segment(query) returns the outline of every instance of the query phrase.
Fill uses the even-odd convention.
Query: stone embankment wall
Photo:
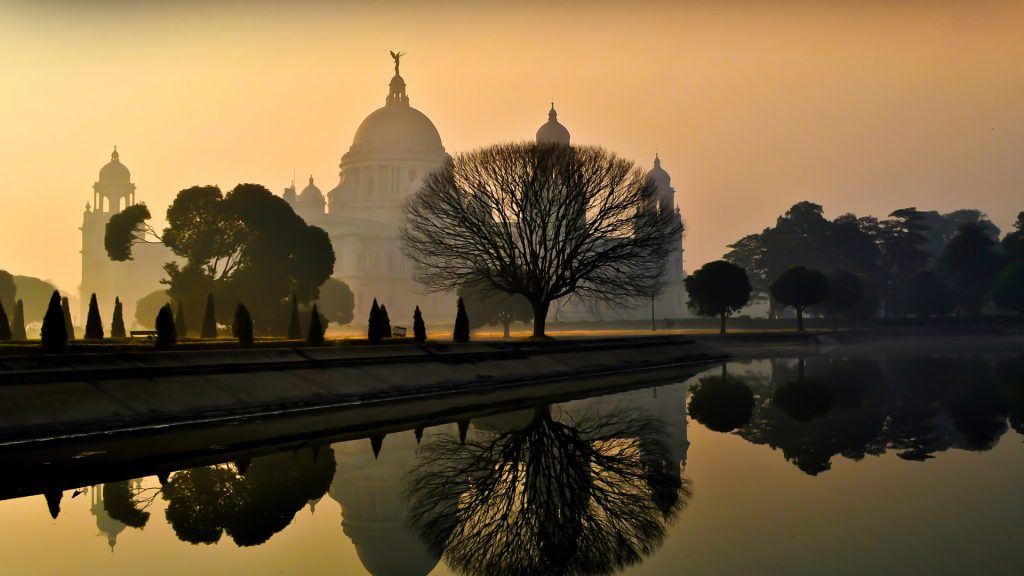
[[[433,399],[521,387],[535,395],[537,383],[696,364],[725,358],[724,353],[679,336],[568,340],[539,343],[528,342],[367,346],[279,349],[32,356],[0,358],[0,443],[64,435],[87,434],[224,418],[258,417],[304,410]]]

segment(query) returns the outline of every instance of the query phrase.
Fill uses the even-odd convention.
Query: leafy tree
[[[711,430],[719,432],[728,432],[744,426],[750,421],[755,403],[753,393],[748,385],[741,379],[727,376],[724,364],[721,376],[707,376],[700,379],[690,390],[690,397],[687,409],[689,416]]]
[[[464,286],[478,286],[524,296],[533,306],[534,336],[544,336],[546,316],[552,301],[569,296],[621,305],[649,293],[662,277],[667,256],[682,231],[673,209],[659,206],[656,186],[638,166],[598,147],[524,143],[496,145],[457,155],[428,176],[422,188],[405,205],[405,224],[401,231],[403,249],[414,264],[417,279],[433,292],[452,291]]]
[[[990,298],[996,274],[1001,267],[1002,260],[996,249],[997,243],[980,224],[969,223],[962,225],[947,245],[940,260],[940,269],[949,282],[956,295],[958,308],[974,315],[980,314],[983,306]]]
[[[687,306],[701,316],[720,317],[720,333],[726,333],[726,320],[731,314],[740,310],[749,302],[752,288],[745,270],[735,264],[722,260],[718,260],[706,264],[685,278],[684,282],[688,297]]]
[[[65,316],[64,311],[61,305],[61,298],[59,292],[54,290],[50,299],[43,321],[41,329],[41,342],[44,349],[49,352],[54,353],[61,352],[67,347],[68,335],[65,320]]]
[[[175,325],[177,334],[181,338],[188,338],[188,324],[185,313],[183,301],[178,300],[177,311],[175,315]]]
[[[123,317],[123,308],[119,297],[115,297],[114,311],[113,312],[111,327],[111,338],[126,338],[126,332]]]
[[[0,303],[0,341],[10,341],[13,337],[8,317],[1,301]]]
[[[860,302],[864,296],[864,289],[859,276],[851,272],[839,271],[827,275],[828,291],[823,304],[832,322],[832,328],[836,328],[836,316],[853,310]]]
[[[479,287],[460,287],[457,293],[464,300],[468,316],[471,320],[470,328],[475,329],[491,324],[500,324],[503,328],[503,338],[510,338],[510,324],[517,321],[522,322],[528,322],[532,320],[533,308],[529,301],[521,295],[485,290]]]
[[[154,323],[157,334],[156,342],[157,348],[166,348],[175,344],[177,340],[177,333],[172,310],[170,303],[162,305],[157,315]]]
[[[250,313],[244,304],[239,303],[236,308],[234,317],[233,328],[233,334],[239,341],[240,345],[244,348],[250,347],[253,343],[253,322]]]
[[[307,339],[307,344],[310,346],[322,346],[324,343],[324,328],[321,322],[321,317],[316,304],[314,304],[311,313],[311,317]]]
[[[69,301],[67,297],[63,297],[61,300],[61,304],[65,325],[65,329],[69,339],[74,339],[75,335],[72,321],[70,311]]]
[[[23,276],[14,276],[14,280],[17,290],[18,297],[24,301],[25,323],[40,321],[43,319],[50,298],[56,287],[51,283],[33,277]]]
[[[1003,238],[1002,243],[1003,251],[1006,258],[1009,262],[1024,262],[1024,212],[1020,212],[1014,224],[1014,231],[1010,232]]]
[[[192,187],[180,192],[166,212],[168,225],[160,235],[144,224],[149,217],[149,210],[124,211],[111,217],[105,240],[109,256],[116,260],[130,259],[131,245],[151,239],[162,242],[185,263],[169,262],[166,266],[168,291],[173,300],[185,302],[189,309],[198,311],[205,295],[213,291],[230,302],[246,302],[258,312],[260,331],[281,334],[287,327],[288,309],[285,303],[291,292],[297,293],[300,303],[316,299],[319,285],[325,282],[333,271],[335,258],[329,237],[323,230],[306,224],[285,201],[257,184],[240,184],[225,196],[214,186]]]
[[[217,331],[214,298],[212,293],[208,293],[205,308],[202,326],[201,337],[205,339],[213,339],[217,337]]]
[[[94,292],[91,296],[87,316],[87,320],[85,330],[85,339],[91,339],[102,340],[104,337],[104,331],[98,307],[97,299]]]
[[[930,270],[926,270],[914,276],[908,283],[909,299],[908,312],[918,317],[926,318],[933,316],[942,316],[950,314],[956,306],[956,295],[941,276]]]
[[[463,298],[459,297],[457,303],[457,313],[454,326],[453,335],[453,341],[461,343],[470,342],[470,325]]]
[[[322,314],[331,322],[341,325],[349,324],[353,320],[355,302],[353,293],[346,283],[335,278],[329,278],[319,289],[318,305]]]
[[[1004,267],[997,276],[994,293],[994,303],[1001,308],[1015,311],[1024,317],[1024,262],[1018,262]]]
[[[376,344],[380,343],[383,337],[383,334],[380,308],[375,297],[373,301],[370,311],[368,322],[368,329],[367,338],[370,343]]]
[[[910,303],[905,289],[901,289],[907,280],[928,268],[932,258],[928,248],[929,242],[926,234],[929,229],[925,214],[913,208],[905,208],[890,213],[890,218],[879,225],[876,239],[882,251],[880,273],[883,280],[881,286],[886,316],[906,314]]]
[[[0,270],[0,304],[6,310],[13,310],[15,305],[15,297],[17,293],[17,286],[14,277],[8,272],[4,270]]]
[[[150,513],[145,510],[132,487],[129,480],[107,483],[102,485],[103,507],[110,517],[132,528],[141,529],[148,523]]]
[[[822,303],[827,295],[829,288],[828,279],[819,271],[802,266],[792,266],[771,284],[770,291],[774,299],[785,305],[793,307],[797,314],[797,330],[804,331],[803,312],[808,307]]]
[[[152,327],[155,318],[159,311],[170,299],[166,290],[156,290],[139,299],[136,303],[135,320],[139,326],[148,327]]]
[[[392,338],[392,329],[389,316],[385,305],[380,305],[380,312],[381,332],[383,338]]]
[[[417,344],[423,344],[426,340],[426,331],[424,322],[419,308],[417,305],[414,312],[413,323],[414,338]]]
[[[287,335],[288,339],[295,340],[301,338],[301,331],[298,307],[297,296],[293,293],[291,300],[291,315]],[[318,314],[313,315],[318,318]],[[312,329],[310,329],[310,333],[312,333]]]
[[[13,317],[12,332],[12,339],[22,341],[27,340],[27,336],[25,328],[24,303],[22,299],[17,299],[15,310]]]
[[[766,247],[762,234],[749,234],[738,241],[728,246],[730,250],[723,256],[723,260],[732,263],[745,270],[752,289],[750,303],[762,301],[768,298],[769,281],[766,268]]]

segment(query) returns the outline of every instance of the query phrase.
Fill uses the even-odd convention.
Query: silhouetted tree
[[[240,184],[225,196],[214,186],[193,187],[181,191],[167,210],[167,226],[160,235],[146,225],[150,215],[147,209],[134,207],[114,215],[108,225],[105,241],[109,257],[115,260],[130,259],[132,244],[152,239],[163,243],[185,263],[170,262],[165,265],[169,295],[176,301],[185,301],[191,310],[199,310],[203,296],[213,291],[230,302],[245,302],[257,312],[261,332],[281,334],[286,330],[288,310],[284,303],[290,293],[295,292],[302,303],[317,298],[318,289],[333,273],[335,257],[329,237],[322,229],[308,225],[296,214],[288,203],[262,186],[254,184]]]
[[[297,298],[293,292],[291,299],[291,310],[288,330],[287,335],[288,338],[294,340],[301,338],[301,331]]]
[[[154,323],[157,334],[156,341],[157,347],[164,348],[169,347],[175,344],[177,340],[177,332],[170,303],[166,303],[160,309],[157,315]]]
[[[13,340],[18,340],[22,341],[27,340],[27,336],[25,327],[24,304],[22,299],[18,299],[16,303],[11,330]]]
[[[413,319],[413,326],[414,338],[417,344],[423,344],[426,340],[426,331],[424,322],[419,307],[416,306]]]
[[[21,276],[14,276],[14,280],[17,290],[17,297],[24,301],[24,319],[26,324],[42,320],[46,312],[49,300],[56,287],[50,283],[33,277]]]
[[[941,272],[948,279],[956,297],[958,309],[974,315],[980,314],[983,306],[990,299],[995,277],[1002,264],[1002,259],[997,251],[997,243],[980,224],[967,223],[961,226],[943,251],[939,264]]]
[[[660,421],[639,410],[620,410],[606,416],[585,415],[575,420],[553,418],[548,407],[538,407],[529,421],[508,431],[484,432],[460,442],[457,438],[438,434],[422,445],[420,458],[407,476],[406,497],[410,504],[410,523],[434,555],[442,556],[453,573],[521,576],[541,574],[611,574],[637,564],[657,550],[665,537],[666,527],[687,504],[691,493],[689,482],[682,478]]]
[[[64,318],[65,328],[69,341],[75,338],[75,334],[70,312],[69,299],[66,297],[62,297],[61,301],[62,313]]]
[[[6,310],[13,310],[15,305],[15,299],[18,289],[13,276],[8,272],[4,270],[0,270],[0,304]]]
[[[1024,262],[1024,212],[1020,212],[1016,220],[1013,225],[1014,230],[1006,235],[1002,241],[1002,248],[1007,261],[1012,262]]]
[[[772,402],[797,422],[806,422],[812,419],[824,417],[832,410],[833,400],[830,390],[820,381],[807,379],[804,375],[804,360],[802,357],[799,361],[799,375],[796,380],[785,384],[776,389],[772,395]]]
[[[754,406],[754,396],[748,385],[740,378],[728,376],[724,364],[721,376],[704,376],[690,390],[690,397],[688,405],[688,415],[712,431],[728,432],[744,426],[750,421]]]
[[[205,339],[212,339],[217,337],[217,330],[214,298],[212,293],[208,293],[205,308],[202,326],[201,337]]]
[[[102,340],[104,336],[104,331],[95,292],[90,298],[84,337],[88,339]]]
[[[429,176],[422,187],[405,206],[405,224],[401,232],[404,250],[414,263],[417,279],[432,291],[451,291],[463,286],[479,286],[525,296],[533,306],[534,336],[543,336],[550,302],[569,296],[624,305],[649,292],[660,280],[669,251],[682,232],[671,206],[659,206],[656,186],[638,166],[598,147],[524,143],[496,145],[457,155]]]
[[[880,223],[876,230],[876,241],[881,249],[881,274],[882,280],[881,291],[885,305],[885,316],[906,314],[910,301],[907,281],[928,267],[932,257],[929,251],[929,241],[926,235],[929,228],[925,214],[913,208],[904,208],[893,212],[888,219]]]
[[[942,316],[950,314],[956,305],[955,295],[944,279],[930,269],[917,274],[909,280],[908,292],[909,300],[907,307],[908,312],[918,317],[925,318],[933,316]]]
[[[380,305],[380,312],[381,332],[383,338],[392,338],[392,329],[389,316],[385,305]]]
[[[457,293],[464,301],[469,319],[471,329],[480,328],[489,324],[500,324],[503,329],[503,338],[510,338],[510,323],[515,322],[528,322],[532,320],[533,308],[529,301],[520,294],[512,294],[490,290],[486,290],[479,287],[460,287]]]
[[[462,343],[470,341],[469,319],[464,304],[463,298],[459,297],[457,303],[457,312],[453,332],[453,341]]]
[[[718,260],[706,264],[685,278],[684,282],[688,297],[687,306],[700,316],[720,317],[720,333],[726,333],[726,320],[731,314],[740,310],[749,303],[752,287],[746,272],[740,267],[724,260]]]
[[[52,353],[62,352],[66,348],[68,337],[66,327],[64,311],[61,305],[61,298],[59,292],[54,289],[44,317],[41,329],[41,341],[43,348]]]
[[[130,480],[111,482],[102,485],[103,507],[111,518],[120,522],[131,528],[140,529],[144,528],[150,517],[150,513],[141,508],[141,502],[135,490],[132,489]]]
[[[232,327],[234,336],[236,337],[243,348],[249,348],[253,343],[253,322],[250,313],[244,304],[239,303],[236,308]]]
[[[1018,262],[1004,267],[997,276],[994,293],[994,302],[998,307],[1016,312],[1024,317],[1024,262]]]
[[[367,338],[369,342],[375,344],[380,343],[383,337],[380,308],[375,297],[373,301],[369,314]]]
[[[827,275],[828,289],[823,305],[831,320],[833,330],[837,327],[837,315],[845,313],[854,309],[862,299],[864,295],[863,285],[859,277],[852,272],[838,271]]]
[[[111,330],[110,334],[112,338],[124,338],[127,336],[124,323],[123,314],[123,308],[119,297],[115,297],[114,309],[112,317]]]
[[[13,337],[8,317],[1,301],[0,303],[0,341],[9,341]]]
[[[308,334],[307,337],[307,344],[310,346],[322,346],[324,343],[324,329],[321,323],[321,317],[316,304],[314,304],[311,312],[311,316]]]
[[[803,313],[806,308],[823,302],[829,290],[828,279],[819,271],[802,266],[792,266],[771,284],[770,291],[774,299],[785,305],[794,307],[797,314],[797,330],[804,331]]]
[[[175,315],[175,325],[177,334],[181,338],[187,338],[188,330],[188,325],[185,313],[183,301],[178,301],[177,311]]]
[[[320,287],[318,302],[321,312],[328,320],[341,326],[351,323],[354,317],[354,310],[355,302],[353,293],[346,283],[335,278],[330,278]]]

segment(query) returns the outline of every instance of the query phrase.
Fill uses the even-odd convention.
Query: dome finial
[[[655,156],[654,164],[655,168],[660,168],[661,164],[659,155],[656,151],[656,158]]]
[[[117,146],[115,144],[113,151],[111,155],[111,160],[114,161],[118,161],[119,159],[119,154],[117,150]]]
[[[553,99],[552,98],[551,107],[549,111],[549,121],[553,121],[557,120],[557,113]]]

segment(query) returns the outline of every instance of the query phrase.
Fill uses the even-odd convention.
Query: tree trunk
[[[720,327],[720,334],[725,334],[726,332],[726,315],[727,314],[723,313],[720,316],[721,320]]]
[[[510,337],[510,321],[504,321],[502,322],[503,328],[503,338],[505,339],[509,339]]]
[[[803,308],[797,306],[796,310],[797,314],[797,327],[799,332],[804,332],[803,315]]]
[[[532,304],[534,316],[533,323],[533,337],[545,337],[545,330],[546,318],[550,304],[550,301],[544,301],[542,302],[535,302]]]

